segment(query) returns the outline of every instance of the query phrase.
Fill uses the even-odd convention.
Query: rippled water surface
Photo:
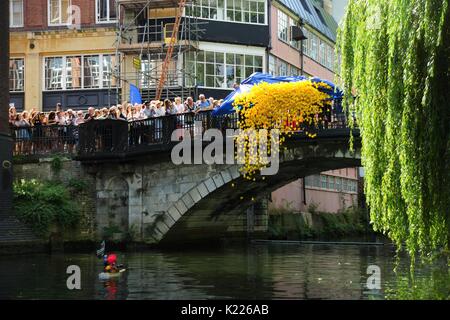
[[[394,250],[389,246],[300,245],[284,245],[276,244],[208,250],[164,251],[151,251],[140,253],[118,253],[120,262],[127,266],[127,271],[118,279],[100,282],[98,275],[102,268],[102,262],[93,254],[21,255],[0,257],[0,298],[5,299],[387,299],[411,298],[416,299],[450,299],[450,281],[447,261],[439,261],[430,266],[417,266],[412,278],[409,269],[409,260],[401,258],[395,273],[396,260]],[[78,265],[81,269],[81,290],[68,290],[66,286],[66,268],[70,265]],[[381,278],[381,289],[367,289],[367,269],[370,265],[379,267]]]

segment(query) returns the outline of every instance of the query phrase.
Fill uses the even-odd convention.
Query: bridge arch
[[[180,243],[208,239],[216,239],[231,233],[242,233],[246,226],[246,210],[269,193],[291,182],[303,177],[325,171],[360,166],[360,155],[359,146],[355,146],[355,152],[350,152],[347,138],[340,140],[321,141],[320,144],[309,141],[305,143],[294,143],[287,147],[280,158],[280,168],[278,174],[264,177],[263,181],[260,176],[256,181],[245,180],[241,175],[238,165],[222,166],[220,170],[199,182],[193,187],[188,190],[174,203],[154,221],[151,237],[155,243]]]

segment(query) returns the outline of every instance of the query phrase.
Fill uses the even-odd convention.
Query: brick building
[[[29,109],[33,108],[46,111],[53,109],[58,102],[69,107],[83,107],[91,106],[98,107],[109,104],[115,97],[109,95],[110,88],[116,85],[110,75],[111,70],[114,66],[115,16],[114,6],[108,7],[109,0],[10,0],[10,84],[11,102],[20,110],[24,108]]]

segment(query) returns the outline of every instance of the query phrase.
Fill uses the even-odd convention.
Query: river
[[[409,261],[406,257],[396,258],[394,249],[390,246],[322,245],[253,244],[247,246],[205,250],[118,252],[119,262],[127,265],[127,271],[116,280],[100,281],[98,275],[102,268],[102,262],[93,254],[79,253],[19,255],[0,257],[0,299],[406,299],[450,299],[450,282],[448,261],[438,261],[430,266],[417,265],[412,278],[409,266]],[[67,276],[66,270],[69,265],[78,265],[81,271],[81,290],[68,290],[66,284]],[[371,289],[367,287],[368,277],[367,270],[370,265],[380,280],[378,287],[376,279],[370,278]]]

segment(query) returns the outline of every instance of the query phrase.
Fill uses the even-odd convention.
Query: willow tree
[[[365,169],[365,190],[374,229],[385,233],[401,248],[406,247],[410,254],[426,256],[436,252],[448,251],[450,235],[450,13],[449,0],[350,0],[345,17],[340,27],[337,46],[341,59],[341,81],[346,93],[344,104],[348,110],[356,115],[356,124],[360,129],[362,141],[362,162]]]

